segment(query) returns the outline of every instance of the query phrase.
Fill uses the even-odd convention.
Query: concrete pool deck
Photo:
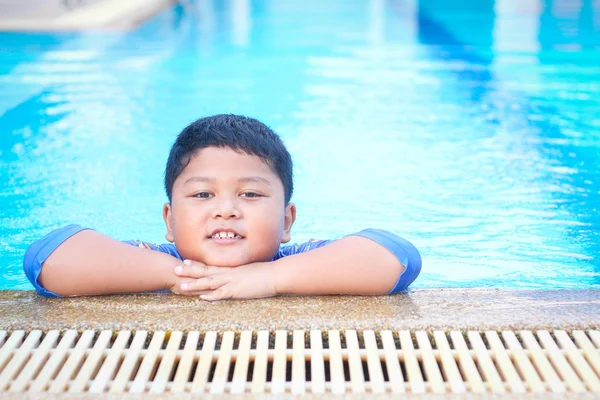
[[[227,398],[303,397],[338,398],[340,393],[351,398],[441,397],[524,398],[533,397],[596,398],[600,382],[591,368],[598,370],[600,290],[574,290],[415,289],[401,295],[372,297],[358,296],[284,297],[257,300],[208,303],[196,298],[156,294],[46,299],[30,291],[0,291],[0,340],[5,341],[0,356],[0,392],[4,398],[82,398],[204,398],[216,393]],[[382,346],[378,346],[375,332],[379,332]],[[517,334],[529,353],[522,349]],[[449,334],[455,350],[449,348]],[[233,345],[239,332],[239,344]],[[384,366],[389,378],[383,377]],[[504,337],[507,348],[499,340]]]
[[[132,29],[142,22],[175,3],[175,0],[93,0],[81,1],[73,0],[71,8],[64,6],[62,0],[0,0],[0,31],[41,32],[64,31],[115,30],[127,30]]]
[[[134,295],[48,299],[37,296],[34,291],[0,291],[0,330],[64,329],[155,330],[209,331],[236,330],[353,329],[466,330],[545,329],[584,330],[600,328],[600,290],[551,290],[543,291],[519,290],[438,288],[434,289],[415,289],[401,295],[372,297],[358,296],[284,297],[257,300],[208,303],[199,299],[170,295]]]

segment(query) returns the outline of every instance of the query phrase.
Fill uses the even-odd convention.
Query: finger
[[[174,294],[181,295],[191,297],[198,297],[203,295],[212,293],[212,291],[181,291],[177,293]]]
[[[202,278],[208,276],[210,273],[210,267],[202,263],[198,262],[194,262],[190,260],[184,260],[183,265],[177,265],[174,269],[175,275],[193,278]]]
[[[175,266],[174,271],[177,276],[195,278],[202,278],[208,276],[220,275],[231,272],[232,268],[224,267],[210,266],[200,263],[196,263],[187,265],[186,264]]]
[[[181,284],[181,290],[186,293],[191,292],[210,291],[218,289],[226,283],[224,280],[217,278],[219,277],[207,276],[209,277],[200,278],[190,282],[185,282]]]
[[[227,289],[226,285],[225,285],[211,292],[204,294],[200,295],[200,298],[204,300],[212,302],[217,301],[230,299],[233,297],[230,291],[228,290]]]
[[[170,288],[171,292],[175,294],[181,294],[182,291],[181,288],[182,283],[190,282],[194,280],[193,278],[181,277],[182,278],[178,278],[174,285]]]

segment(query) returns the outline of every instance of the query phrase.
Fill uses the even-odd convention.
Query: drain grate
[[[188,392],[227,393],[373,393],[550,392],[600,392],[600,331],[519,331],[453,332],[398,331],[295,331],[191,332],[103,331],[37,331],[0,331],[0,392],[46,392],[177,393]]]

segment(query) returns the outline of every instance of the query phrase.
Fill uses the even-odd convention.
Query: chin
[[[251,261],[235,260],[234,260],[213,259],[204,261],[202,261],[206,264],[212,266],[224,267],[228,267],[232,268],[251,263]]]
[[[273,256],[267,257],[256,257],[250,256],[234,257],[220,257],[209,257],[206,259],[201,261],[207,265],[223,267],[228,267],[232,268],[240,266],[257,262],[264,262],[272,260]]]

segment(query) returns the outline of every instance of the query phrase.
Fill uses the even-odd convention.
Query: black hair
[[[233,150],[260,157],[282,181],[284,189],[285,204],[289,204],[293,191],[293,166],[291,157],[285,146],[277,134],[258,120],[242,116],[230,114],[220,114],[199,119],[187,126],[178,136],[170,151],[165,171],[165,188],[170,203],[172,199],[172,190],[174,182],[188,164],[196,151],[208,147],[229,148]]]

